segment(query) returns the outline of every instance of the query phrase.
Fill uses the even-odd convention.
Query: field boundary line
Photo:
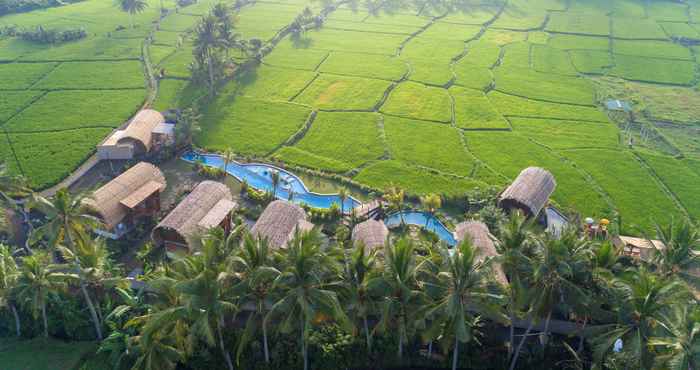
[[[378,137],[381,141],[384,153],[383,157],[388,160],[390,160],[393,158],[390,147],[388,141],[384,124],[384,114],[378,113],[379,117],[377,121],[376,125],[378,132]]]
[[[115,129],[122,124],[116,125],[94,125],[77,127],[60,129],[37,130],[35,131],[21,131],[9,130],[5,128],[8,134],[30,134],[51,133],[66,132],[80,130],[85,129],[89,129],[106,128]]]
[[[301,127],[285,141],[278,145],[270,151],[263,156],[266,157],[272,156],[272,155],[283,147],[288,146],[292,146],[297,143],[304,138],[306,134],[310,129],[318,114],[318,110],[312,110],[309,114]]]
[[[53,68],[47,71],[43,74],[28,87],[24,90],[33,90],[34,87],[49,76],[49,75],[62,65],[65,62],[59,62],[54,64]]]
[[[46,63],[97,63],[112,62],[135,61],[140,61],[139,57],[128,57],[124,58],[120,58],[98,59],[52,59],[30,60],[23,60],[11,61],[11,63],[27,63],[25,64],[33,63],[37,64]],[[171,46],[170,44],[165,46]]]
[[[0,127],[4,127],[4,125],[27,109],[32,105],[42,98],[49,93],[47,92],[49,91],[43,91],[40,93],[18,109],[5,120],[1,122],[0,123]],[[34,91],[41,91],[39,90],[31,90]]]
[[[504,91],[503,90],[499,90],[497,86],[492,90],[505,94],[521,98],[537,101],[557,104],[561,104],[575,106],[596,108],[597,106],[594,104],[584,104],[565,102],[567,103],[543,99],[529,97],[522,95]]]
[[[572,119],[556,117],[533,116],[527,115],[523,115],[501,114],[505,117],[513,118],[532,119],[554,120],[555,121],[564,121],[579,122],[592,123],[615,124],[609,120],[607,121],[600,121],[585,119]]]
[[[683,203],[652,167],[635,151],[631,149],[631,153],[640,164],[652,178],[666,195],[676,206],[684,215],[687,219],[693,219],[690,214],[688,210]]]
[[[406,119],[425,122],[439,124],[447,126],[452,126],[450,121],[442,121],[411,117],[407,116],[403,116],[391,113],[383,112],[385,111],[381,111],[379,112],[387,116],[398,118]]]
[[[3,133],[5,134],[6,140],[7,141],[13,156],[22,176],[26,176],[26,175],[24,171],[14,148],[14,146],[8,132],[3,128]]]
[[[306,83],[304,87],[303,87],[296,93],[291,97],[288,100],[288,102],[292,102],[301,95],[302,95],[305,90],[319,77],[320,73],[316,72],[313,78]]]

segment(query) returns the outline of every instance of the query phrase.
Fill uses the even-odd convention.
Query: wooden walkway
[[[367,217],[374,211],[379,208],[383,207],[385,204],[381,200],[375,199],[368,203],[364,203],[358,206],[353,209],[354,215],[359,218]]]

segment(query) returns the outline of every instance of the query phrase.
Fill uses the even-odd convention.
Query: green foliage
[[[4,91],[0,96],[0,125],[17,113],[23,108],[37,98],[43,93],[38,91]]]
[[[660,177],[661,181],[668,186],[675,196],[678,197],[683,205],[694,219],[700,219],[700,194],[692,189],[700,180],[700,174],[693,171],[687,162],[670,157],[666,157],[644,153],[639,153],[644,162],[649,165],[656,175]]]
[[[484,66],[473,65],[465,61],[468,58],[466,58],[459,61],[454,67],[454,72],[457,78],[455,83],[460,86],[471,88],[484,91],[493,83],[494,79],[491,70]]]
[[[2,88],[6,89],[28,89],[44,76],[55,68],[57,64],[55,63],[11,63],[9,64],[0,64],[0,78],[3,82]]]
[[[398,58],[381,55],[374,55],[359,53],[331,52],[327,59],[321,65],[319,69],[322,72],[371,78],[376,78],[393,80],[397,80],[407,73],[408,69],[404,61]]]
[[[485,67],[491,67],[497,63],[501,50],[501,48],[495,43],[479,41],[467,43],[467,55],[457,64],[464,62]]]
[[[443,89],[431,87],[416,83],[410,82],[405,82],[397,86],[391,93],[386,103],[382,106],[381,111],[384,113],[410,118],[443,122],[450,122],[451,118],[450,108],[451,104],[449,95],[447,91]]]
[[[596,108],[546,102],[528,99],[506,94],[496,91],[492,91],[487,96],[496,109],[506,116],[520,116],[538,118],[576,119],[600,122],[609,122],[607,116],[600,110]]]
[[[286,69],[262,65],[258,68],[251,70],[246,70],[241,73],[235,82],[236,86],[240,89],[243,95],[264,99],[287,101],[303,90],[316,76],[316,72],[303,71],[291,69]]]
[[[610,70],[610,74],[616,76],[627,79],[637,81],[651,82],[682,85],[689,85],[695,80],[695,64],[689,61],[660,59],[641,59],[638,57],[622,55],[615,55],[615,66]]]
[[[519,68],[506,68],[502,67],[496,69],[494,73],[496,80],[496,90],[503,92],[538,100],[583,105],[592,105],[594,101],[594,92],[590,83],[582,78],[559,76],[555,76]]]
[[[136,61],[121,61],[119,62],[79,62],[63,63],[57,67],[34,86],[37,89],[110,89],[143,88],[145,85],[141,64]]]
[[[10,339],[0,339],[0,362],[9,369],[23,369],[50,370],[54,369],[56,364],[60,364],[68,368],[76,368],[82,361],[85,356],[94,352],[95,348],[94,342],[65,342],[60,340],[39,338],[30,340]]]
[[[602,15],[596,15],[594,16],[590,14],[569,12],[565,13],[560,13],[556,12],[550,14],[550,18],[546,28],[547,31],[566,33],[572,34],[593,35],[606,36],[610,34],[610,22],[609,17]]]
[[[569,53],[573,65],[578,72],[592,74],[604,74],[605,72],[613,63],[610,53],[608,51],[588,50],[571,50]]]
[[[563,34],[553,34],[548,41],[548,45],[553,48],[565,50],[592,50],[609,51],[610,47],[610,42],[608,38],[588,36]]]
[[[610,123],[602,123],[562,120],[555,120],[528,118],[511,118],[510,120],[514,130],[520,134],[530,138],[550,148],[557,149],[586,148],[606,148],[613,149],[619,147],[618,130],[614,124]]]
[[[288,44],[284,44],[284,46],[279,46],[273,49],[273,50],[269,55],[265,57],[264,62],[272,66],[299,69],[313,71],[328,57],[329,53],[328,51],[307,49],[297,49]]]
[[[506,129],[511,128],[509,124],[493,106],[483,93],[475,91],[452,86],[449,90],[454,100],[455,110],[455,124],[457,127],[471,129]]]
[[[413,58],[407,61],[410,66],[410,70],[409,79],[413,81],[420,82],[431,85],[443,86],[447,84],[454,76],[449,64],[447,61],[442,63],[428,59],[421,59]]]
[[[671,42],[653,41],[642,41],[620,40],[615,40],[613,43],[613,52],[618,55],[629,55],[647,58],[660,58],[669,59],[690,60],[694,59],[689,48]]]
[[[539,72],[568,75],[576,75],[576,70],[573,65],[568,52],[563,51],[546,46],[537,44],[532,46],[532,61],[533,69]]]
[[[379,102],[383,95],[390,85],[388,81],[355,77],[348,77],[326,74],[320,74],[298,97],[293,100],[298,103],[309,105],[315,108],[322,109],[365,110],[370,110]]]

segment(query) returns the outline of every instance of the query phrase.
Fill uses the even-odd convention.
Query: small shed
[[[85,200],[85,205],[94,212],[104,225],[104,230],[99,230],[98,234],[115,239],[121,237],[133,226],[135,221],[142,217],[151,217],[160,211],[160,193],[166,188],[166,181],[161,171],[150,163],[140,162],[95,191],[92,197]]]
[[[608,110],[613,111],[629,112],[633,111],[631,106],[628,102],[620,100],[615,99],[611,99],[611,100],[606,101],[605,105]]]
[[[486,224],[478,221],[467,221],[461,223],[456,226],[455,237],[458,243],[468,238],[471,242],[479,251],[477,257],[479,261],[483,261],[487,257],[494,257],[499,256],[494,242],[495,238],[491,234]],[[495,279],[502,285],[508,285],[508,280],[500,264],[495,262],[492,266]]]
[[[386,244],[389,233],[389,231],[383,221],[379,221],[372,219],[368,220],[358,224],[352,230],[352,238],[353,243],[362,243],[365,247],[370,249],[379,248]]]
[[[190,249],[189,239],[200,231],[216,227],[223,227],[227,233],[229,229],[231,211],[237,207],[237,203],[235,203],[228,187],[222,183],[211,181],[203,181],[158,224],[152,232],[152,240],[157,245],[164,245],[171,251],[181,248]]]
[[[510,186],[503,191],[499,197],[499,206],[508,212],[515,210],[520,210],[528,217],[537,217],[545,206],[556,187],[556,182],[553,175],[547,170],[537,167],[530,167],[523,170]]]
[[[99,158],[105,160],[116,160],[114,159],[126,160],[131,159],[137,156],[149,153],[154,146],[153,135],[155,130],[165,123],[165,118],[160,112],[149,109],[145,109],[140,111],[130,120],[126,126],[119,130],[117,130],[97,147],[97,153]]]
[[[659,240],[650,240],[641,238],[626,236],[615,236],[612,240],[616,247],[621,249],[622,253],[628,256],[646,261],[652,260],[656,250],[660,250],[665,248],[665,245]]]
[[[284,248],[293,237],[296,230],[303,231],[308,231],[313,229],[314,225],[307,221],[305,211],[297,205],[283,200],[275,200],[267,206],[251,230],[251,234],[256,237],[267,239],[271,247],[278,248]]]

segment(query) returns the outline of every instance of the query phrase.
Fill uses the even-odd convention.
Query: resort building
[[[114,133],[97,146],[97,154],[99,159],[104,160],[126,160],[141,156],[157,150],[166,145],[171,145],[174,141],[174,125],[166,123],[164,117],[160,112],[149,109],[144,109],[139,112],[122,128],[113,132]]]
[[[468,238],[471,242],[473,246],[477,248],[479,252],[477,256],[477,260],[482,261],[487,257],[495,257],[499,255],[494,243],[495,237],[491,235],[487,225],[482,222],[476,221],[467,221],[461,223],[456,226],[455,237],[458,243]],[[502,285],[508,285],[508,280],[500,264],[494,263],[492,267],[495,279]]]
[[[383,221],[379,221],[372,219],[368,220],[358,224],[353,228],[351,237],[353,244],[361,243],[368,249],[380,248],[384,246],[387,241],[389,235],[389,231]]]
[[[651,260],[655,254],[655,250],[660,250],[666,247],[660,240],[650,240],[641,238],[626,236],[616,236],[612,238],[613,244],[622,251],[623,254],[631,257],[645,261]]]
[[[267,240],[272,248],[284,248],[293,237],[297,229],[301,232],[313,229],[314,225],[307,221],[305,211],[300,207],[287,201],[279,200],[275,200],[268,205],[263,212],[251,230],[253,236],[262,238]]]
[[[137,220],[154,216],[161,209],[160,194],[166,187],[166,181],[161,171],[150,163],[140,162],[95,191],[93,197],[85,200],[86,206],[93,211],[103,224],[103,229],[96,232],[100,235],[114,239],[118,239],[131,229]]]
[[[523,170],[508,188],[499,195],[499,205],[507,212],[520,211],[528,217],[538,217],[547,204],[551,195],[554,191],[556,187],[556,182],[552,174],[544,169],[536,167],[530,167]]]
[[[227,186],[221,183],[212,181],[203,181],[196,186],[191,193],[170,212],[153,230],[151,236],[155,245],[164,246],[170,251],[182,250],[191,251],[190,238],[208,229],[221,226],[227,234],[230,230],[231,211],[238,207],[233,200],[232,194]]]

